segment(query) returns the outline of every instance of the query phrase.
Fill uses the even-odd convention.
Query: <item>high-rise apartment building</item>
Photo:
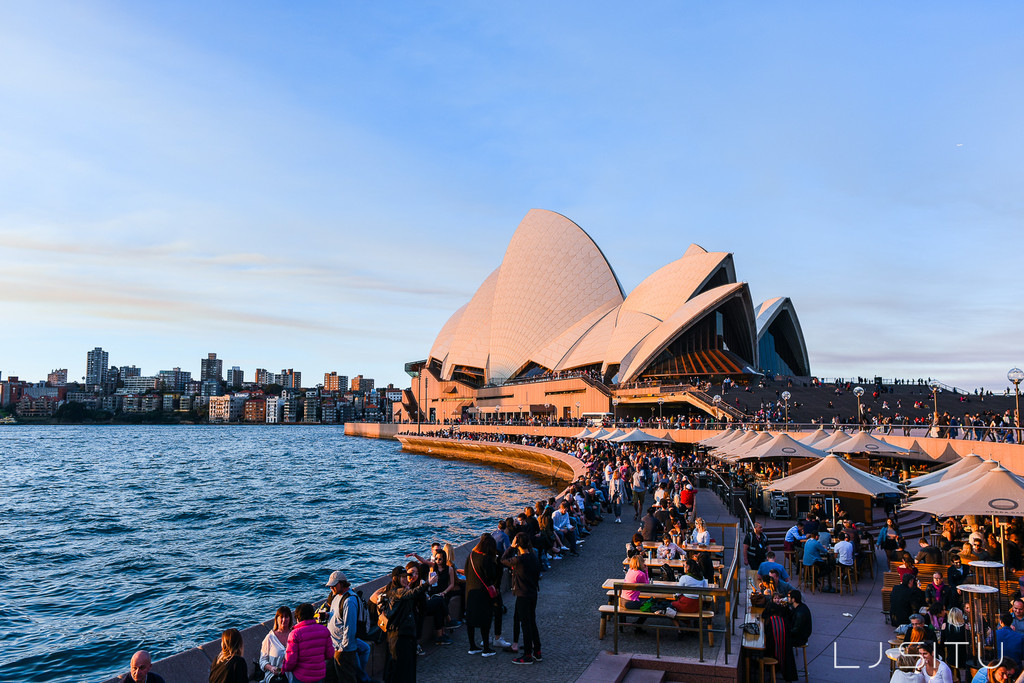
[[[363,392],[364,394],[368,394],[374,390],[374,379],[364,378],[362,375],[358,375],[351,380],[351,390]]]
[[[348,390],[349,380],[348,376],[340,375],[336,372],[331,372],[324,375],[324,390],[329,391],[344,391]]]
[[[119,366],[119,377],[122,381],[128,378],[141,376],[141,368],[132,365],[130,366]]]
[[[244,375],[243,371],[238,366],[234,366],[227,371],[227,382],[228,386],[235,389],[239,389],[242,387]]]
[[[271,373],[267,370],[262,368],[256,368],[254,381],[257,386],[262,386],[273,383],[273,373]]]
[[[223,380],[223,361],[217,358],[217,353],[209,353],[206,359],[201,359],[201,366],[200,381],[211,380],[211,379],[220,381]]]
[[[54,387],[67,386],[68,373],[68,369],[55,369],[48,374],[47,379],[47,385]]]
[[[301,372],[294,371],[293,369],[282,369],[281,373],[277,377],[277,383],[281,385],[284,388],[293,389],[297,389],[301,388]]]
[[[87,353],[86,382],[87,386],[102,386],[106,380],[109,358],[109,353],[105,351],[100,347],[97,347]]]
[[[178,366],[171,370],[163,370],[158,373],[165,390],[176,392],[186,392],[188,389],[188,385],[191,380],[191,373],[187,371],[182,371]]]

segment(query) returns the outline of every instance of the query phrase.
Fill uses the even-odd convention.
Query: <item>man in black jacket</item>
[[[744,551],[744,555],[747,561],[748,567],[756,571],[765,560],[768,549],[768,539],[762,528],[761,523],[754,523],[753,530],[747,533],[743,541]]]
[[[915,560],[916,563],[932,564],[943,564],[942,559],[942,554],[940,550],[934,546],[930,545],[924,538],[919,538],[919,544],[920,548]]]
[[[890,600],[890,618],[893,626],[897,627],[909,623],[910,615],[917,612],[924,603],[924,594],[918,586],[915,577],[911,574],[905,574],[901,583],[892,589]]]
[[[536,612],[540,575],[540,564],[531,547],[529,536],[520,532],[513,540],[512,545],[503,558],[502,562],[512,570],[512,592],[516,596],[515,619],[521,624],[524,642],[521,656],[512,661],[516,664],[530,664],[541,660],[540,640],[536,620]]]
[[[655,516],[656,508],[652,506],[648,508],[647,513],[642,519],[639,531],[646,542],[656,542],[663,536],[664,528],[660,521]]]
[[[812,619],[810,610],[802,601],[802,593],[798,590],[792,590],[789,594],[790,604],[792,612],[792,622],[790,635],[793,641],[794,647],[801,647],[807,644],[809,638],[812,632]]]

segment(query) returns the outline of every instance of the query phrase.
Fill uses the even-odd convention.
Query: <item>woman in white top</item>
[[[697,517],[694,523],[695,527],[692,534],[692,543],[700,545],[710,545],[710,532],[705,528],[705,523],[702,517]]]
[[[293,619],[291,610],[285,605],[277,609],[272,630],[267,634],[262,643],[259,664],[260,668],[265,672],[264,683],[269,683],[270,679],[276,674],[282,673],[282,667],[285,657],[288,638],[292,629]],[[285,674],[289,682],[294,681],[291,672]]]
[[[920,661],[917,666],[917,672],[923,675],[923,683],[952,683],[952,672],[948,665],[944,662],[937,660],[934,655],[933,648],[933,644],[920,643],[918,651],[920,655]]]

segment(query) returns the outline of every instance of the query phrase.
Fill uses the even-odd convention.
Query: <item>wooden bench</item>
[[[714,646],[713,633],[710,627],[715,614],[713,610],[703,610],[699,613],[695,612],[689,613],[678,612],[674,617],[654,612],[646,612],[618,607],[617,611],[620,617],[642,617],[663,619],[671,621],[678,627],[681,620],[698,620],[698,631],[706,633],[709,646]],[[616,605],[610,605],[600,605],[599,610],[601,617],[599,629],[599,639],[604,639],[608,622],[615,619]],[[620,629],[628,625],[620,622]],[[704,627],[706,621],[708,628]]]

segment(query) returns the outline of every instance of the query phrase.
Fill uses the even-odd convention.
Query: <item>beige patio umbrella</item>
[[[835,446],[851,438],[844,432],[840,430],[837,430],[827,437],[815,443],[814,447],[820,450],[829,451]]]
[[[863,471],[836,455],[830,453],[819,462],[797,473],[772,482],[766,489],[790,493],[828,493],[834,499],[838,493],[863,496],[873,498],[878,495],[895,493],[903,495],[902,490],[894,483]],[[835,508],[833,503],[833,525]]]
[[[928,485],[918,486],[915,498],[931,497],[939,493],[955,492],[981,478],[1000,463],[993,460],[985,460],[977,466],[957,476],[944,479]]]
[[[799,439],[800,443],[809,446],[813,446],[818,442],[828,437],[829,433],[823,427],[819,427],[818,429]]]
[[[605,434],[601,436],[592,437],[599,440],[603,440],[610,441],[622,436],[626,433],[622,430],[617,428],[613,431]]]
[[[771,438],[768,442],[734,458],[735,461],[754,460],[763,460],[773,458],[812,458],[819,459],[825,457],[827,453],[808,446],[792,438],[788,433],[780,433]]]
[[[740,436],[744,433],[741,429],[729,428],[702,440],[697,444],[707,447],[717,447],[726,443]]]
[[[909,454],[909,450],[905,448],[891,444],[872,436],[868,432],[860,431],[853,436],[842,442],[826,448],[819,444],[815,446],[833,453],[846,454],[856,454],[863,453],[875,456],[896,456]]]
[[[740,447],[744,444],[749,442],[757,438],[757,432],[747,431],[732,440],[726,444],[722,444],[714,449],[712,455],[721,458],[728,454],[732,448]]]
[[[965,473],[975,468],[985,461],[982,457],[973,453],[971,453],[962,457],[959,461],[947,467],[915,477],[907,481],[907,484],[915,488],[928,485],[952,478]]]
[[[641,429],[634,429],[624,435],[614,439],[609,439],[619,443],[661,442],[668,442],[669,440],[646,432]]]
[[[738,443],[734,446],[728,446],[723,449],[723,457],[731,460],[738,456],[747,454],[752,450],[757,448],[771,441],[773,435],[767,432],[758,432],[753,438],[746,441],[742,444]]]
[[[586,428],[581,432],[573,437],[571,438],[582,439],[586,439],[591,437],[589,436],[593,433],[590,428]]]
[[[974,480],[963,485],[945,489],[924,497],[909,504],[904,509],[910,511],[923,511],[941,516],[964,515],[989,516],[1024,516],[1024,479],[998,464]]]
[[[608,434],[609,432],[603,428],[601,428],[593,432],[588,435],[580,438],[591,439],[599,439]]]

